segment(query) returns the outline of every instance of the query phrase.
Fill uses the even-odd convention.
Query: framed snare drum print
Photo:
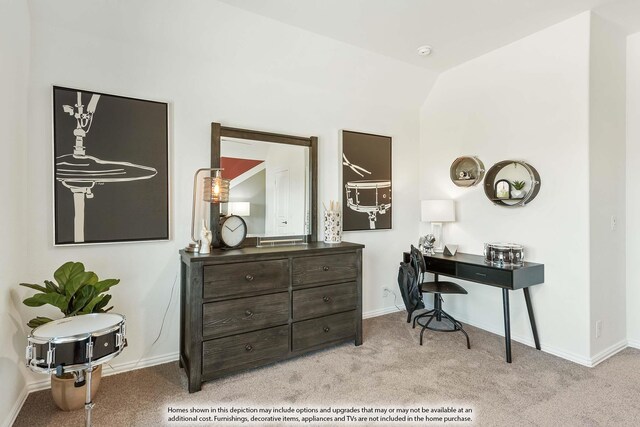
[[[392,228],[392,137],[342,130],[342,185],[343,231],[387,230]]]

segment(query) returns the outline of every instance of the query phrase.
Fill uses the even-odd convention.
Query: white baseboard
[[[619,352],[627,348],[628,344],[626,339],[619,342],[600,352],[591,358],[591,367],[593,367]]]
[[[103,368],[102,376],[104,377],[130,371],[145,368],[178,360],[179,356],[179,352],[174,352],[168,354],[150,357],[137,361],[130,362],[105,364]],[[46,377],[45,379],[29,383],[26,388],[28,393],[48,389],[51,387],[50,378]]]
[[[636,340],[628,340],[627,344],[628,346],[633,348],[640,349],[640,341]]]
[[[7,417],[1,427],[9,427],[13,425],[21,409],[29,394],[26,386],[25,386],[7,415]]]
[[[391,307],[387,307],[380,309],[363,312],[362,318],[365,319],[381,316],[388,314],[393,313],[400,311],[405,311],[404,309],[400,310],[395,306],[389,306]]]

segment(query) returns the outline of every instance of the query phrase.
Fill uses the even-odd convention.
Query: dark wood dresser
[[[345,242],[331,245],[315,242],[304,245],[262,248],[253,247],[227,251],[215,250],[208,256],[181,251],[181,300],[180,365],[187,371],[189,392],[199,391],[203,381],[296,356],[340,342],[354,340],[356,345],[362,344],[362,245]]]

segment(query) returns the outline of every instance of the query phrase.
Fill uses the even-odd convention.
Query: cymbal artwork
[[[100,108],[101,94],[76,91],[74,105],[67,104],[61,105],[63,114],[58,116],[57,120],[75,120],[75,127],[72,131],[72,138],[58,138],[73,142],[63,144],[56,140],[55,180],[72,193],[73,201],[73,243],[85,243],[86,221],[86,203],[103,192],[106,186],[126,184],[135,181],[150,180],[158,175],[158,169],[152,166],[142,165],[124,160],[103,159],[88,153],[93,152],[109,153],[109,147],[102,146],[98,151],[98,144],[90,135],[95,122],[102,118]],[[100,144],[104,145],[115,140],[102,136]],[[112,206],[115,212],[119,211],[120,205]],[[117,199],[117,194],[110,196],[110,200]],[[128,126],[136,126],[135,122],[131,121]],[[112,227],[117,227],[117,221],[113,221]],[[113,142],[113,149],[119,145]],[[58,208],[56,213],[60,212],[63,208]],[[123,131],[119,130],[117,134],[121,135]],[[126,188],[119,189],[126,192]]]

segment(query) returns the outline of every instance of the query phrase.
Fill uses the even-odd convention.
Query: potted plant
[[[525,193],[523,190],[526,184],[525,181],[513,181],[512,183],[513,189],[511,192],[511,197],[515,199],[522,198],[524,197]]]
[[[99,280],[98,276],[92,271],[85,271],[85,266],[80,262],[66,262],[54,272],[55,283],[49,280],[44,280],[44,286],[35,284],[21,283],[19,285],[39,291],[22,302],[29,307],[37,307],[45,305],[51,305],[59,309],[64,317],[68,317],[92,313],[106,313],[114,307],[107,307],[112,296],[106,293],[111,287],[119,284],[119,279],[109,279]],[[51,377],[53,398],[58,407],[63,410],[73,410],[83,408],[85,401],[85,385],[81,387],[75,387],[74,373],[65,373],[59,376],[53,373]],[[92,396],[96,393],[101,377],[101,364],[92,371]],[[32,328],[36,328],[54,320],[47,317],[37,316],[29,321],[27,325]]]

